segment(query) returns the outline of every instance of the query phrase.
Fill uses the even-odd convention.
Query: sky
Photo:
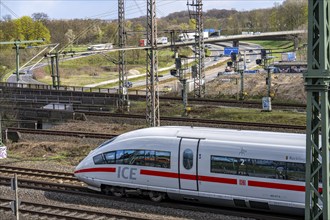
[[[105,20],[117,19],[118,15],[118,8],[117,6],[118,0],[38,0],[0,0],[0,18],[6,15],[10,15],[13,19],[22,17],[23,16],[30,16],[34,13],[42,12],[47,14],[50,19],[73,19],[77,18],[82,19],[107,19]],[[203,10],[204,12],[211,9],[235,9],[239,11],[248,11],[253,9],[266,8],[270,8],[277,4],[281,4],[285,0],[203,0]],[[170,13],[187,10],[187,0],[156,0],[156,17],[162,17],[166,16]],[[125,0],[125,15],[126,19],[138,17],[146,15],[146,4],[147,0]],[[188,0],[190,4],[194,0]]]

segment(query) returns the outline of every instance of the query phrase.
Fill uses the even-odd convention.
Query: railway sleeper
[[[151,201],[156,202],[160,202],[167,198],[167,194],[163,192],[154,191],[150,191],[138,189],[125,188],[117,186],[103,185],[101,187],[102,194],[103,193],[107,195],[112,195],[116,197],[123,197],[131,195],[145,196],[149,197]]]

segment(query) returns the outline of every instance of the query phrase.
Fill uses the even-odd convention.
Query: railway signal
[[[175,57],[177,57],[175,60],[176,68],[176,69],[171,70],[171,75],[177,77],[182,85],[182,90],[181,94],[182,94],[183,107],[184,111],[183,112],[183,116],[187,116],[189,111],[190,111],[190,107],[186,106],[188,105],[187,85],[187,80],[184,71],[188,69],[187,64],[187,63],[184,65],[182,65],[182,58],[178,58],[178,52],[175,52]],[[193,67],[192,65],[192,75],[196,76],[197,74],[197,68],[195,64]],[[186,66],[184,69],[183,66]]]

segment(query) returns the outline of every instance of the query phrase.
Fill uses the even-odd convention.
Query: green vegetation
[[[269,41],[248,41],[251,43],[257,44],[266,49],[271,50],[272,53],[271,56],[275,56],[277,58],[273,59],[276,61],[281,59],[281,53],[292,51],[294,51],[294,45],[292,41],[273,41],[267,40]]]
[[[194,118],[200,118],[209,119],[230,121],[251,122],[279,124],[300,125],[304,126],[306,122],[306,117],[305,113],[300,113],[292,111],[288,111],[274,110],[271,112],[262,112],[261,109],[255,109],[235,108],[211,106],[199,105],[193,105],[190,112],[189,117]],[[160,105],[161,116],[180,116],[183,112],[183,105],[179,104],[174,104],[167,102],[161,102]],[[140,114],[144,114],[146,107],[144,102],[132,102],[132,113]]]
[[[97,54],[77,59],[72,59],[60,62],[60,77],[61,85],[76,86],[83,86],[102,82],[118,78],[118,69],[117,65],[118,59],[118,52],[111,52],[103,54]],[[138,50],[134,51],[126,51],[127,63],[127,70],[133,69],[141,73],[145,73],[146,52],[143,50]],[[158,52],[158,69],[174,65],[174,53],[169,49],[165,49]],[[41,82],[48,84],[52,84],[52,80],[49,67],[45,67],[43,70],[35,72],[34,77]],[[179,50],[179,55],[184,56],[189,56],[192,52],[188,46]],[[117,86],[117,82],[99,86],[102,88],[107,88]],[[146,78],[142,76],[129,80],[134,82]],[[164,74],[169,72],[169,70],[164,71],[160,71],[158,75]],[[70,57],[69,55],[62,58]],[[131,58],[133,57],[137,57],[137,59]]]

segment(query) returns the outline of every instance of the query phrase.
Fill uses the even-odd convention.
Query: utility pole
[[[267,71],[266,83],[267,89],[267,96],[262,98],[262,101],[263,111],[267,111],[270,112],[271,110],[271,97],[270,93],[271,89],[271,84],[270,59],[272,58],[271,56],[267,56],[267,52],[266,49],[261,49],[261,59],[263,63],[265,71],[266,69]]]
[[[329,178],[330,154],[329,149],[330,145],[329,134],[329,124],[330,108],[329,103],[330,67],[330,56],[329,52],[330,38],[329,34],[330,24],[330,0],[308,0],[308,68],[305,77],[305,86],[307,93],[307,107],[306,111],[307,115],[306,120],[307,127],[306,134],[306,182],[305,205],[305,220],[330,219],[329,186]]]
[[[204,38],[203,23],[202,0],[192,0],[191,4],[187,3],[188,7],[191,6],[196,7],[196,8],[195,12],[190,14],[190,18],[194,18],[196,22],[195,37],[195,43],[194,47],[195,51],[195,55],[196,67],[193,67],[192,71],[194,80],[194,96],[197,97],[204,97],[205,95],[205,75],[204,68],[205,66],[204,61],[205,57]],[[194,72],[194,68],[195,69],[197,70],[197,74],[195,76]]]
[[[60,85],[60,81],[59,68],[58,52],[54,52],[56,53],[51,53],[45,54],[45,58],[46,57],[51,59],[51,71],[52,83],[54,88],[59,89]]]
[[[40,40],[25,40],[23,41],[19,40],[7,42],[0,42],[0,45],[10,44],[14,44],[14,46],[16,47],[12,48],[16,50],[16,70],[15,75],[16,73],[16,79],[17,83],[18,83],[20,79],[19,76],[19,51],[20,49],[24,49],[24,47],[20,47],[21,44],[36,43],[40,42],[44,42],[46,40],[44,39]]]
[[[150,47],[147,51],[147,66],[146,71],[147,69],[146,82],[146,102],[147,106],[146,111],[146,117],[148,125],[152,127],[160,126],[159,103],[158,77],[158,71],[157,36],[156,13],[156,0],[147,0],[147,46]]]
[[[119,73],[119,83],[118,87],[119,103],[119,111],[122,112],[126,108],[127,111],[129,111],[129,104],[130,106],[128,94],[127,72],[125,56],[125,50],[120,50],[119,53],[118,65]],[[126,45],[125,21],[125,13],[124,0],[118,0],[118,23],[119,27],[118,31],[119,43],[119,48],[124,48]]]

